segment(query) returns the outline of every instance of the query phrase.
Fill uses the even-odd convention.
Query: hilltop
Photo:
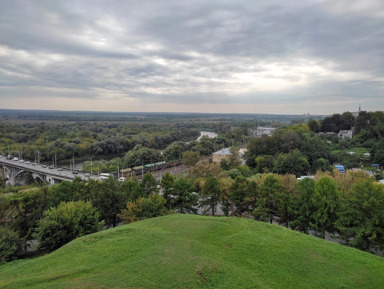
[[[358,250],[309,236],[277,226],[240,218],[210,217],[191,215],[170,215],[118,227],[76,239],[51,254],[33,259],[16,261],[0,266],[0,288],[380,288],[384,282],[384,259]]]

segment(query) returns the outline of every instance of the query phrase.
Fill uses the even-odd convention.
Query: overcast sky
[[[357,111],[359,106],[368,111],[384,110],[384,0],[270,0],[266,1],[234,0],[207,1],[191,0],[164,1],[144,0],[131,1],[125,0],[52,1],[46,0],[0,0],[0,107],[16,109],[46,109],[103,111],[267,113],[294,114],[327,114]]]

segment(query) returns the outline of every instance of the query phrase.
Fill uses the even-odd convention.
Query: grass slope
[[[0,266],[0,288],[296,288],[384,288],[384,259],[373,255],[276,226],[245,219],[188,215],[169,215],[111,229],[77,239],[48,255],[28,260],[20,260]]]

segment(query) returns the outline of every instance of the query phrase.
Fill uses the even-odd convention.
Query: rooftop
[[[228,155],[231,154],[229,146],[228,148],[225,148],[213,153],[214,154],[224,155]]]

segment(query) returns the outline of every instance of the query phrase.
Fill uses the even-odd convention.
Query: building
[[[213,153],[212,158],[213,162],[220,163],[222,159],[229,159],[230,154],[231,154],[229,146],[228,148],[225,148]]]
[[[353,135],[353,130],[340,130],[338,134],[339,138],[346,139],[352,139]]]

